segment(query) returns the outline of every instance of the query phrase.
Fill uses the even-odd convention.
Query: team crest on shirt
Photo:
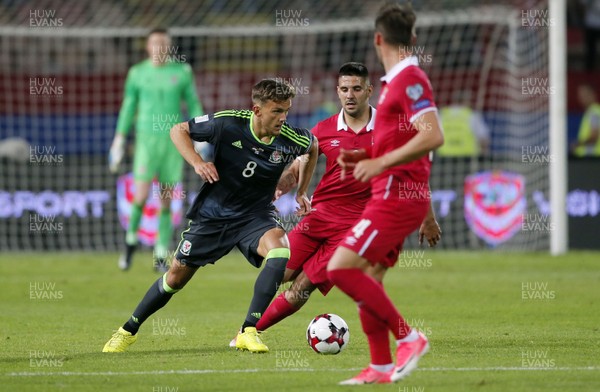
[[[180,248],[180,252],[184,255],[189,256],[190,251],[192,246],[191,242],[188,240],[184,240]]]
[[[330,144],[332,148],[333,147],[339,147],[340,143],[340,140],[334,139],[336,140],[332,140]]]
[[[413,85],[406,88],[406,93],[409,98],[413,101],[415,101],[421,97],[423,93],[423,86],[418,83]]]
[[[276,150],[272,152],[269,158],[269,162],[277,164],[282,162],[283,158],[281,152]]]

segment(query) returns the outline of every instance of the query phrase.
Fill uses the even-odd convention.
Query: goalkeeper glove
[[[110,172],[114,174],[118,173],[122,161],[124,156],[125,148],[125,139],[121,134],[116,134],[114,139],[109,152],[109,168]]]

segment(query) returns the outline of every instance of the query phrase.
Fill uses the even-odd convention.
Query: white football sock
[[[387,372],[391,371],[394,367],[394,364],[392,363],[384,365],[378,365],[370,364],[370,367],[375,370],[381,372]]]
[[[397,340],[396,339],[396,344],[399,345],[404,342],[412,342],[418,339],[419,337],[417,330],[413,329],[412,329],[410,333],[405,337],[401,339]]]

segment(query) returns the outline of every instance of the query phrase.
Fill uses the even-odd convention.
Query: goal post
[[[555,93],[550,96],[550,153],[555,159],[551,162],[549,170],[550,184],[551,215],[555,230],[551,231],[550,251],[552,255],[564,254],[568,249],[568,238],[566,204],[567,180],[567,152],[565,147],[568,146],[566,120],[567,116],[566,109],[566,69],[567,56],[566,49],[566,0],[561,0],[549,1],[549,19],[555,23],[549,34],[549,41],[553,43],[549,48],[549,64],[550,84],[555,87]]]

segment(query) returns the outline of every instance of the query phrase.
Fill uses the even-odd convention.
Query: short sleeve
[[[416,72],[412,71],[402,75],[402,80],[400,85],[399,100],[403,113],[405,113],[410,123],[414,122],[418,117],[427,112],[436,110],[436,106],[433,97],[433,93],[430,81],[422,72]]]
[[[314,138],[312,134],[308,129],[292,127],[286,124],[284,124],[281,129],[281,135],[288,139],[295,148],[291,149],[294,151],[294,155],[298,156],[306,154],[309,152]]]
[[[318,140],[319,140],[319,156],[322,152],[320,142],[321,139],[320,134],[321,130],[320,123],[319,121],[311,130],[311,134]]]
[[[307,154],[310,150],[313,142],[315,138],[311,132],[307,129],[303,128],[300,128],[299,131],[300,135],[304,138],[308,138],[308,145],[307,145],[305,150],[301,155]]]
[[[216,143],[220,136],[222,125],[222,119],[214,117],[214,114],[207,114],[195,117],[188,121],[190,136],[194,141],[203,142],[208,142],[212,144]]]

